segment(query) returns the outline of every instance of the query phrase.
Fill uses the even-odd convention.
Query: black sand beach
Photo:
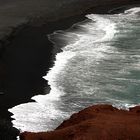
[[[12,128],[10,121],[10,114],[7,110],[12,107],[21,103],[25,103],[31,101],[31,97],[38,94],[44,94],[48,93],[50,89],[46,81],[42,78],[53,64],[54,57],[57,52],[61,51],[61,48],[53,48],[53,44],[48,40],[47,35],[51,33],[56,30],[63,30],[67,29],[77,22],[83,21],[85,19],[84,15],[88,13],[102,13],[102,14],[106,13],[110,10],[117,7],[122,6],[122,4],[115,4],[107,6],[101,6],[85,11],[77,16],[73,13],[70,17],[59,19],[59,18],[55,21],[45,21],[40,19],[34,20],[32,22],[15,29],[13,33],[7,38],[6,43],[4,41],[1,51],[0,62],[1,66],[0,75],[1,76],[0,81],[0,91],[5,93],[0,95],[0,116],[1,120],[0,131],[0,139],[2,140],[7,139],[5,140],[11,139],[9,140],[15,139],[15,135],[18,135],[18,130]],[[5,137],[6,134],[6,139]]]

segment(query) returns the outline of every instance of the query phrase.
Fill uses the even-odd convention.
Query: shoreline
[[[96,9],[97,8],[92,9],[92,8],[88,10],[89,11],[80,15],[71,16],[66,18],[55,21],[52,22],[52,21],[47,22],[44,24],[40,26],[33,25],[29,23],[24,25],[18,26],[20,27],[15,28],[15,31],[8,37],[7,42],[4,43],[3,47],[7,49],[11,47],[15,47],[15,49],[18,48],[18,45],[23,42],[23,43],[26,42],[25,45],[29,46],[31,45],[35,45],[35,43],[33,43],[33,39],[37,39],[37,36],[36,34],[34,38],[32,35],[37,33],[41,31],[41,35],[39,37],[43,35],[45,38],[43,39],[45,44],[49,50],[47,53],[48,53],[48,58],[44,61],[47,61],[47,65],[45,67],[45,71],[43,70],[44,71],[41,77],[41,78],[46,75],[46,74],[53,65],[53,64],[55,60],[55,55],[60,52],[62,51],[60,47],[57,47],[55,48],[53,43],[47,38],[47,36],[55,31],[60,30],[66,30],[70,28],[71,28],[72,25],[78,22],[80,22],[86,20],[85,14],[94,12],[96,13],[103,14],[107,14],[109,9],[110,10],[112,9],[112,5],[107,6],[109,7],[102,7],[100,10],[100,7]],[[31,43],[27,44],[29,40],[27,40],[23,38],[26,34],[30,34],[30,39]],[[26,101],[32,101],[29,98],[32,97],[34,95],[30,95],[30,97],[28,98],[29,100],[26,99]],[[6,58],[5,52],[3,52],[2,57],[4,56]],[[113,8],[120,6],[115,4]],[[40,40],[37,45],[41,44]],[[33,94],[36,95],[37,93]],[[40,95],[42,93],[41,91]],[[40,46],[36,46],[38,47]],[[2,94],[1,96],[3,96]],[[16,105],[15,103],[14,105]],[[9,105],[8,107],[10,107]]]
[[[16,96],[14,97],[18,98],[7,105],[7,108],[14,106],[18,104],[30,101],[32,101],[30,98],[35,95],[39,92],[43,94],[44,87],[48,86],[45,80],[42,79],[42,75],[43,77],[49,69],[52,66],[55,59],[55,54],[61,51],[61,48],[53,48],[53,44],[47,39],[46,35],[52,33],[53,31],[60,30],[65,30],[71,27],[71,25],[77,22],[84,21],[82,20],[87,19],[84,17],[85,13],[82,14],[77,16],[70,17],[55,21],[51,22],[48,22],[42,25],[38,26],[38,22],[34,27],[33,23],[21,26],[15,30],[11,36],[9,36],[8,42],[4,45],[6,48],[7,49],[15,47],[15,50],[23,41],[25,44],[23,46],[27,45],[28,39],[26,41],[27,41],[26,44],[24,39],[23,40],[24,35],[28,33],[30,35],[28,36],[35,34],[33,35],[35,36],[31,39],[31,44],[29,43],[28,46],[30,45],[36,44],[36,47],[33,46],[32,50],[33,49],[37,48],[37,52],[38,50],[39,44],[43,44],[44,47],[42,49],[47,45],[47,51],[48,55],[47,59],[46,59],[45,54],[46,55],[46,53],[44,54],[43,59],[45,59],[42,65],[41,64],[42,69],[41,71],[39,70],[40,73],[38,75],[38,70],[36,71],[32,77],[37,74],[38,76],[36,79],[37,84],[36,82],[33,86],[37,85],[36,89],[31,90],[32,92],[25,93],[24,98],[20,97],[20,96],[18,93],[19,91],[15,94],[14,90],[13,93],[9,92],[9,93],[13,94],[10,96]],[[2,106],[8,98],[10,102],[11,100],[11,98],[7,92],[7,95],[4,100],[2,98],[1,101]],[[105,10],[105,7],[102,7],[104,10],[99,9],[100,14],[103,13],[105,14],[108,10]],[[39,36],[39,37],[42,37],[43,34],[43,39],[44,43],[42,43],[41,38],[39,39],[38,38],[38,35],[36,35],[38,33],[41,32]],[[10,114],[8,112],[8,116],[6,115],[7,117],[5,117],[5,114],[2,118],[9,118]],[[40,40],[38,41],[33,43],[34,39],[36,39]],[[11,65],[10,63],[10,68],[13,67],[12,63]],[[21,73],[19,71],[18,75],[19,77]],[[4,111],[5,110],[5,106],[2,110]],[[6,95],[1,95],[1,97],[5,96]],[[49,93],[49,91],[51,89],[47,89]],[[93,12],[96,11],[94,8]],[[11,44],[6,44],[9,42]],[[112,9],[112,6],[109,7]],[[35,57],[37,56],[35,53]],[[12,68],[12,72],[14,71]],[[38,89],[38,85],[40,85],[39,87]],[[91,11],[92,13],[92,10],[88,10]],[[115,7],[117,7],[116,4]],[[13,50],[12,50],[13,52],[15,51]],[[6,58],[6,56],[3,57]],[[10,60],[10,59],[11,58],[7,59]],[[9,60],[8,64],[10,62]]]
[[[23,140],[39,140],[41,139],[48,140],[95,140],[124,140],[128,139],[129,140],[139,140],[140,138],[140,132],[139,134],[140,128],[140,106],[129,108],[129,112],[128,110],[120,110],[110,105],[106,104],[97,104],[99,105],[94,105],[86,108],[78,112],[73,114],[69,119],[63,121],[55,130],[47,132],[41,132],[37,133],[29,132],[25,132],[20,134],[20,139]]]

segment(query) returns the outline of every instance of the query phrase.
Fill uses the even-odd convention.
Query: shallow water
[[[57,54],[55,64],[44,78],[48,80],[51,90],[48,95],[38,95],[31,98],[36,101],[16,106],[8,111],[14,113],[13,118],[16,118],[13,122],[14,126],[22,131],[42,131],[51,130],[57,127],[61,122],[72,114],[88,106],[99,103],[108,103],[120,108],[128,109],[128,107],[138,105],[140,102],[140,31],[140,8],[136,7],[125,11],[124,13],[111,15],[102,15],[94,14],[86,15],[87,20],[76,24],[66,31],[57,31],[50,35],[49,38],[56,46],[63,46],[62,52]]]

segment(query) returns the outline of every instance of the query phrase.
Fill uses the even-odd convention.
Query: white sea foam
[[[78,27],[78,30],[57,31],[53,34],[49,36],[51,41],[56,45],[58,41],[62,39],[66,41],[65,43],[61,42],[64,47],[62,48],[63,52],[56,54],[56,60],[53,66],[45,77],[51,87],[50,93],[46,95],[38,95],[31,98],[36,101],[35,102],[23,104],[16,106],[8,110],[13,113],[13,118],[16,118],[13,122],[14,126],[22,131],[42,131],[51,130],[57,127],[63,120],[67,118],[73,113],[93,104],[102,103],[109,103],[120,108],[126,108],[134,106],[134,102],[135,98],[139,98],[139,94],[140,93],[136,92],[135,97],[131,95],[131,89],[138,88],[139,80],[138,78],[134,79],[133,71],[139,71],[138,65],[139,66],[140,59],[139,55],[140,51],[138,48],[138,42],[136,48],[132,48],[132,41],[137,42],[138,38],[131,33],[138,28],[139,24],[131,24],[139,21],[135,20],[137,19],[134,14],[139,12],[139,8],[133,9],[127,10],[124,14],[108,15],[101,15],[93,14],[87,15],[88,21],[80,23],[73,25]],[[129,42],[130,38],[131,36],[131,42]],[[137,32],[138,36],[140,33]],[[123,45],[126,47],[121,47]],[[63,44],[68,43],[65,45]]]
[[[134,7],[136,8],[132,8],[130,9],[125,11],[125,13],[131,15],[129,14],[134,15],[136,15],[134,14],[140,13],[140,7]]]

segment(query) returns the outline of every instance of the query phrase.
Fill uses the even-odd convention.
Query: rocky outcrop
[[[71,118],[65,121],[55,130],[51,132],[33,133],[25,132],[20,135],[21,139],[22,140],[139,140],[140,138],[140,106],[134,107],[135,108],[130,108],[129,111],[125,110],[120,110],[111,106],[112,105],[95,105],[90,107],[89,107],[71,116]]]

